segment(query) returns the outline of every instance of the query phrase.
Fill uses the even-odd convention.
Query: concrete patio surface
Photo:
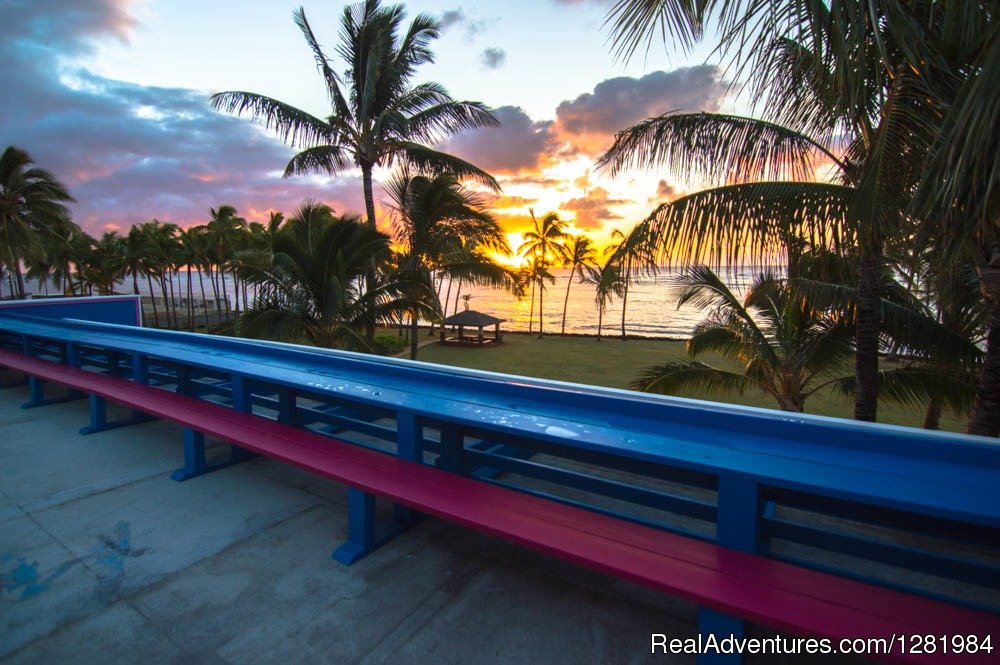
[[[438,663],[594,663],[693,662],[693,656],[649,656],[650,633],[695,637],[696,607],[437,520],[425,521],[350,568],[332,561],[331,553],[346,533],[346,488],[263,457],[179,484],[168,476],[182,461],[180,428],[157,421],[86,436],[76,433],[87,420],[86,400],[22,410],[27,390],[11,387],[0,391],[0,659],[4,663]]]

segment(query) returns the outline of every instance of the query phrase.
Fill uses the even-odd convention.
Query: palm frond
[[[751,384],[744,375],[716,368],[698,361],[673,361],[654,365],[645,368],[627,385],[630,389],[645,392],[674,395],[679,393],[698,394],[706,394],[716,396],[741,396]]]
[[[401,153],[400,158],[420,171],[429,172],[447,172],[452,173],[461,178],[469,178],[489,187],[493,192],[501,189],[499,184],[493,176],[472,164],[455,156],[409,141],[401,141],[398,146]]]
[[[597,160],[597,168],[615,175],[631,168],[653,169],[664,165],[684,180],[703,180],[718,184],[789,178],[802,181],[811,180],[816,166],[815,153],[820,152],[840,167],[845,168],[836,156],[806,135],[766,121],[740,116],[710,113],[682,113],[670,112],[641,122],[617,133],[613,145]]]
[[[300,174],[317,173],[336,174],[356,166],[344,147],[337,145],[321,145],[301,151],[292,157],[286,166],[283,177]]]
[[[329,124],[318,118],[288,104],[260,94],[238,91],[229,91],[212,95],[211,104],[215,109],[225,112],[249,117],[261,123],[266,129],[275,131],[283,141],[293,146],[313,145],[333,142],[336,134]]]
[[[847,211],[853,199],[853,189],[844,186],[808,182],[762,182],[724,186],[695,193],[657,207],[632,232],[656,259],[665,263],[724,265],[749,265],[757,267],[786,262],[790,238],[820,247],[838,248],[850,245],[855,230],[848,224]]]
[[[917,408],[922,407],[933,399],[959,412],[967,412],[971,405],[975,386],[973,374],[943,371],[927,366],[917,366],[880,370],[878,374],[878,398]],[[835,392],[847,396],[854,395],[855,379],[851,376],[832,382],[832,386]]]
[[[348,110],[347,105],[342,105],[343,99],[339,84],[339,78],[331,66],[329,59],[323,51],[308,21],[303,8],[300,7],[293,12],[294,21],[301,31],[314,56],[319,71],[324,79],[330,101],[341,113]]]

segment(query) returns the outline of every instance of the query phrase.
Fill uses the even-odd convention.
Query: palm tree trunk
[[[235,314],[237,318],[240,316],[241,309],[240,300],[240,290],[241,288],[239,279],[234,269],[232,276],[234,288]]]
[[[411,328],[410,343],[410,359],[414,361],[417,357],[418,349],[418,325],[416,312],[411,315],[411,320],[410,324]]]
[[[566,320],[567,314],[568,300],[570,289],[575,272],[576,265],[575,264],[571,267],[571,271],[564,299],[564,305],[562,319],[561,336],[565,335]]]
[[[996,293],[993,300],[988,303],[992,305],[988,328],[985,359],[976,388],[972,409],[967,428],[967,433],[995,437],[1000,436],[1000,293]]]
[[[133,271],[132,274],[133,291],[136,296],[140,294],[138,286],[137,277],[137,273]]]
[[[16,279],[18,299],[25,299],[26,296],[25,291],[24,279],[22,273],[19,260],[14,260],[13,271]]]
[[[222,298],[225,303],[224,314],[225,312],[225,321],[228,323],[230,319],[230,310],[228,300],[228,294],[226,288],[225,271],[224,266],[220,263],[218,272],[221,283],[220,293]]]
[[[531,297],[529,311],[529,334],[532,332],[533,328],[534,302],[535,300],[535,281],[533,278],[531,285]]]
[[[444,301],[443,306],[443,314],[444,318],[447,318],[447,308],[450,301],[450,296],[454,279],[453,277],[449,276],[449,284]]]
[[[175,328],[180,328],[177,310],[174,283],[174,278],[176,277],[176,273],[168,270],[169,279],[170,305],[172,311]]]
[[[545,291],[544,283],[540,279],[539,284],[539,339],[543,338],[543,307],[544,289]]]
[[[208,332],[210,328],[209,314],[208,314],[206,293],[204,283],[205,276],[200,267],[199,270],[199,281],[202,298],[202,305],[206,332]]]
[[[599,319],[598,323],[598,327],[597,340],[599,341],[601,340],[603,319],[604,309],[604,305],[600,303],[598,310]]]
[[[626,315],[627,301],[630,281],[626,279],[624,286],[622,311],[621,326],[621,336],[622,340],[626,340]]]
[[[147,273],[146,275],[148,288],[152,302],[154,318],[154,326],[158,328],[160,327],[159,319],[158,314],[158,309],[156,303],[156,298],[154,290],[152,284],[151,276]]]
[[[873,242],[871,248],[862,248],[862,255],[860,263],[856,321],[855,394],[854,417],[858,420],[874,422],[877,416],[878,348],[880,317],[880,280],[878,264],[881,243]]]
[[[361,165],[363,180],[363,189],[368,226],[371,231],[376,231],[376,224],[372,178],[372,164],[362,161]],[[366,291],[373,292],[377,280],[375,260],[374,256],[368,268],[366,276]],[[369,346],[374,346],[375,326],[375,320],[367,316],[365,327],[366,339]]]
[[[165,277],[163,272],[159,275],[160,282],[160,286],[165,302],[165,307],[166,323],[168,328],[172,327],[170,312],[170,308],[168,300],[168,296]]]
[[[189,331],[194,332],[194,318],[193,295],[193,291],[192,270],[189,262],[186,269],[187,275],[187,305],[188,325]]]
[[[221,323],[223,318],[220,300],[219,299],[219,289],[214,269],[209,265],[207,265],[210,280],[212,285],[216,308],[217,312],[218,322]]]
[[[940,426],[940,419],[942,412],[942,404],[940,400],[936,398],[932,398],[927,407],[922,427],[931,430],[938,430]]]
[[[460,278],[457,287],[456,296],[454,302],[454,313],[457,314],[459,310],[458,308],[458,304],[461,294],[463,284],[463,280]]]
[[[441,304],[440,291],[443,286],[444,276],[443,270],[438,279],[438,283],[437,287],[434,292],[437,299],[437,303],[440,308]],[[431,318],[428,336],[432,337],[434,335],[435,327],[435,320]]]

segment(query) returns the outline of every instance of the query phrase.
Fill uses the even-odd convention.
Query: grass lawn
[[[446,347],[435,343],[419,348],[418,360],[477,369],[609,387],[624,388],[642,367],[658,362],[686,357],[683,342],[663,340],[623,340],[612,338],[564,337],[552,336],[539,340],[536,335],[507,333],[501,346],[484,348]],[[850,400],[822,391],[806,401],[806,412],[846,418],[852,417],[853,405]],[[879,422],[921,427],[924,410],[906,408],[892,403],[884,403],[879,405]],[[749,393],[727,401],[739,404],[776,409],[775,400],[762,393]],[[942,416],[941,429],[964,432],[965,422],[946,412]],[[707,354],[701,359],[712,364],[721,365],[727,361]],[[709,399],[705,394],[688,394],[683,396]],[[426,330],[421,330],[420,341],[427,340]]]

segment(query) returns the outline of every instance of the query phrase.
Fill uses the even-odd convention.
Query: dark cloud
[[[577,227],[584,229],[597,229],[602,227],[604,222],[624,218],[610,208],[614,206],[631,203],[627,200],[609,198],[609,193],[601,187],[596,187],[587,191],[583,197],[571,199],[561,204],[560,209],[575,213]]]
[[[484,128],[462,132],[449,139],[440,147],[463,158],[492,173],[505,174],[516,174],[538,168],[545,163],[547,154],[553,147],[552,122],[534,122],[520,107],[505,106],[494,110],[501,123],[500,127]]]
[[[649,203],[667,202],[674,200],[681,193],[678,189],[668,183],[664,179],[660,179],[657,185],[655,195],[646,200]]]
[[[442,31],[446,31],[456,26],[462,26],[467,38],[472,39],[483,33],[496,23],[498,19],[494,18],[484,19],[475,19],[468,16],[463,9],[459,8],[444,11],[441,16]]]
[[[208,92],[179,88],[148,87],[99,77],[84,70],[67,68],[65,56],[85,52],[94,39],[110,36],[126,38],[132,23],[121,2],[100,0],[84,3],[58,0],[54,2],[5,4],[0,14],[0,88],[6,92],[0,99],[0,148],[14,144],[30,152],[39,165],[55,173],[69,188],[78,202],[71,207],[76,221],[95,234],[109,225],[121,228],[153,217],[182,224],[204,221],[210,208],[225,203],[236,205],[244,214],[263,216],[269,209],[293,210],[306,196],[325,201],[339,211],[364,209],[358,179],[279,178],[291,151],[250,122],[214,112],[208,104]]]
[[[453,26],[462,22],[465,18],[464,11],[460,8],[444,11],[441,17],[442,31],[447,30]]]
[[[506,60],[506,53],[504,49],[496,47],[489,47],[484,50],[479,57],[482,68],[494,70],[502,67]]]
[[[614,133],[645,118],[671,111],[714,111],[718,109],[727,89],[716,68],[710,64],[668,71],[656,71],[640,78],[620,77],[601,81],[591,93],[584,93],[573,100],[561,102],[557,109],[557,126],[562,137],[587,153],[603,150],[609,145]]]

